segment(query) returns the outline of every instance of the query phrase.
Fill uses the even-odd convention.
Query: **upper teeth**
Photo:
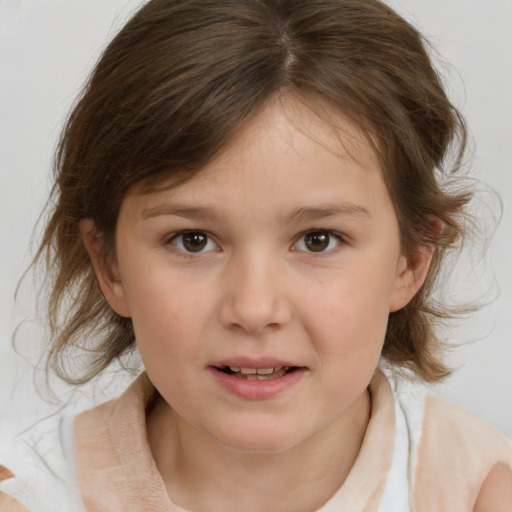
[[[239,372],[246,375],[256,375],[254,374],[263,375],[268,375],[274,373],[275,369],[276,368],[270,367],[272,368],[258,368],[234,367],[231,366],[229,367],[231,371],[237,373]]]

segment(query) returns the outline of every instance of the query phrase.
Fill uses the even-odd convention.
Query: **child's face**
[[[117,277],[101,277],[103,290],[114,309],[123,316],[131,316],[143,362],[155,387],[178,414],[183,425],[191,425],[229,447],[244,451],[281,451],[341,425],[366,398],[366,389],[379,361],[389,312],[404,306],[421,285],[424,273],[420,264],[411,265],[401,253],[397,220],[374,151],[350,123],[336,138],[324,123],[298,103],[285,110],[276,103],[254,119],[231,146],[192,180],[173,189],[142,195],[134,191],[124,200],[117,225]],[[237,366],[252,374],[259,368],[263,381],[237,372]]]

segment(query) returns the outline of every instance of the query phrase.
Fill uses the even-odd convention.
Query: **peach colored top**
[[[512,445],[503,435],[468,412],[435,398],[404,390],[393,393],[387,379],[378,371],[371,384],[372,416],[359,455],[342,487],[316,512],[471,512],[481,485],[494,465],[501,463],[512,469]],[[146,374],[142,374],[121,397],[79,414],[75,420],[75,429],[78,478],[77,484],[83,503],[78,506],[87,512],[185,512],[171,502],[152,456],[146,435],[146,409],[154,395],[154,390]],[[5,494],[0,494],[0,512],[41,512],[52,508],[27,508]],[[0,490],[5,490],[3,484],[17,479],[6,467],[0,468]],[[62,512],[76,511],[62,508]]]

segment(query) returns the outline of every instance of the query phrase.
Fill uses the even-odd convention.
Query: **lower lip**
[[[216,368],[212,367],[210,369],[217,382],[225,389],[231,393],[241,398],[249,400],[263,400],[275,397],[299,382],[304,375],[306,370],[303,368],[299,368],[280,377],[263,380],[249,380],[224,373]]]

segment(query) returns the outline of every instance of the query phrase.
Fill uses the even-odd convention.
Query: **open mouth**
[[[268,380],[278,378],[297,370],[298,367],[289,366],[268,368],[249,368],[228,366],[224,366],[216,369],[228,375],[238,378],[248,380]]]

